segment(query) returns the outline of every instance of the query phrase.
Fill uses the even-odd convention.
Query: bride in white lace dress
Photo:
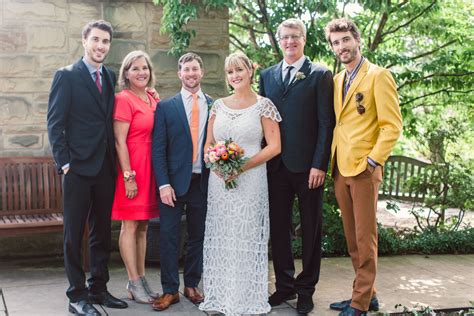
[[[243,167],[243,171],[236,179],[238,188],[226,190],[224,180],[212,171],[209,179],[208,204],[204,245],[203,272],[203,283],[205,299],[198,308],[205,311],[217,311],[226,315],[263,314],[269,312],[271,308],[268,302],[268,263],[269,211],[266,169],[265,162],[277,155],[281,150],[279,124],[281,117],[273,103],[268,99],[257,95],[251,88],[253,68],[249,59],[242,52],[229,55],[225,62],[226,77],[228,84],[234,88],[235,94],[216,101],[211,109],[205,149],[217,141],[231,138],[245,150],[245,156],[250,158]],[[262,150],[261,143],[264,136],[267,145]]]

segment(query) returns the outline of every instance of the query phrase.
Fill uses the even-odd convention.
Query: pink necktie
[[[95,82],[98,89],[101,94],[102,92],[102,86],[100,80],[100,72],[98,69],[96,72],[96,78]]]

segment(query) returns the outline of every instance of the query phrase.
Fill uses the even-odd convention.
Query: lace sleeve
[[[276,107],[270,99],[266,98],[262,98],[260,110],[260,116],[268,118],[277,122],[281,122],[282,120],[281,116]]]
[[[210,105],[209,116],[209,120],[214,116],[216,116],[217,111],[219,107],[220,99],[219,99],[215,101]]]

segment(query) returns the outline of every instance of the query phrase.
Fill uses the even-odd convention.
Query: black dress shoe
[[[367,314],[367,312],[365,311],[361,311],[348,305],[340,314],[339,312],[339,316],[366,316]]]
[[[277,306],[281,304],[286,301],[295,299],[296,298],[296,294],[293,292],[287,293],[289,292],[276,291],[270,296],[268,301],[271,307],[272,306]]]
[[[304,295],[298,295],[297,306],[296,308],[298,313],[301,314],[307,314],[313,310],[314,306],[313,299],[312,301],[312,296]]]
[[[69,312],[73,314],[91,316],[96,316],[101,315],[99,311],[91,304],[86,300],[80,300],[82,301],[74,302],[70,302],[68,308]]]
[[[96,304],[100,304],[110,308],[116,308],[120,309],[127,308],[128,304],[124,301],[114,297],[107,291],[105,291],[98,294],[95,294],[89,293],[89,299],[91,303]]]
[[[330,309],[338,311],[342,311],[343,310],[348,306],[350,305],[352,300],[350,299],[349,300],[345,300],[343,301],[333,303],[329,305]],[[368,310],[371,311],[378,311],[379,309],[379,303],[377,297],[374,296],[371,300],[369,306]]]

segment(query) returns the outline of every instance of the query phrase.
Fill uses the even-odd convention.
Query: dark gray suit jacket
[[[263,70],[260,75],[260,95],[267,97],[276,105],[282,117],[282,122],[280,123],[282,150],[281,154],[269,161],[267,167],[269,172],[276,171],[282,162],[290,172],[308,172],[311,167],[326,171],[328,167],[333,131],[335,123],[335,118],[333,104],[333,80],[332,73],[322,65],[317,65],[306,59],[298,73],[299,80],[296,76],[285,90],[282,80],[282,62]]]
[[[103,66],[102,81],[103,92],[101,95],[82,59],[73,64],[60,69],[55,74],[50,92],[47,119],[48,133],[52,151],[59,173],[63,173],[61,167],[70,162],[70,169],[79,175],[92,176],[97,175],[101,168],[108,148],[111,164],[114,166],[115,146],[112,115],[114,106],[114,91],[116,80],[115,73]]]

